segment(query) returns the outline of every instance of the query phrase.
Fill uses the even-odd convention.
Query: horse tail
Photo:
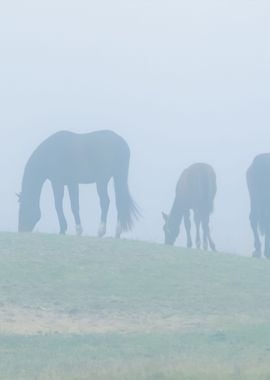
[[[121,159],[114,175],[114,182],[115,192],[116,204],[118,215],[118,221],[121,227],[122,231],[128,231],[132,229],[134,225],[134,221],[139,218],[140,214],[138,208],[131,195],[129,189],[128,182],[129,162],[129,158],[130,154],[128,149],[128,154],[125,154]]]
[[[207,176],[203,176],[202,179],[202,187],[203,203],[203,207],[205,212],[210,215],[213,212],[214,208],[214,201],[217,190],[216,180],[216,176],[213,170],[212,170],[210,171],[209,171]]]

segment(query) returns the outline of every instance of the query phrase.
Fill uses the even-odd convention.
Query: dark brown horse
[[[101,210],[101,218],[98,236],[103,236],[106,232],[107,217],[109,206],[109,198],[107,188],[110,178],[114,179],[116,202],[118,217],[116,236],[120,237],[121,232],[130,230],[137,215],[137,209],[130,195],[128,187],[128,177],[130,153],[128,145],[122,137],[111,131],[104,130],[85,134],[77,134],[65,131],[56,133],[41,143],[31,156],[25,167],[22,184],[22,188],[19,198],[20,205],[19,214],[19,231],[32,231],[41,216],[40,207],[40,196],[43,185],[46,180],[50,180],[53,189],[56,211],[58,216],[61,235],[67,231],[67,223],[63,211],[64,186],[68,188],[73,213],[78,234],[82,233],[81,221],[79,211],[79,184],[86,184],[95,183],[100,200]]]
[[[251,207],[250,214],[250,220],[251,226],[254,236],[254,242],[255,250],[253,254],[254,257],[261,257],[262,253],[259,232],[264,236],[265,242],[264,253],[265,257],[270,258],[270,154],[261,154],[256,157],[247,171],[247,182],[250,198],[250,203]]]
[[[212,251],[216,250],[215,245],[211,237],[209,227],[209,217],[213,210],[213,204],[217,189],[216,184],[216,176],[213,168],[209,165],[202,163],[196,163],[187,168],[182,174],[177,184],[175,199],[171,211],[169,215],[162,213],[165,223],[164,227],[165,239],[165,244],[173,245],[179,233],[182,220],[184,218],[185,227],[187,235],[187,247],[192,248],[191,229],[190,210],[193,210],[194,214],[194,219],[196,227],[196,246],[199,250],[201,245],[200,232],[200,226],[202,226],[203,234],[203,248],[208,250],[208,242]]]

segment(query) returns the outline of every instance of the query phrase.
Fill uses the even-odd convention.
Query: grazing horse
[[[251,207],[250,212],[250,222],[254,237],[254,242],[255,250],[253,253],[253,257],[261,257],[262,254],[261,249],[261,244],[259,232],[265,237],[265,244],[264,253],[265,257],[270,258],[270,154],[261,154],[256,156],[251,165],[247,171],[247,182],[250,198],[250,203]]]
[[[215,251],[215,245],[210,235],[209,224],[209,217],[213,210],[213,204],[217,189],[216,184],[216,176],[212,167],[203,163],[196,163],[187,168],[181,175],[176,188],[176,193],[173,205],[169,215],[162,213],[165,223],[164,227],[165,239],[165,244],[173,245],[179,233],[181,221],[184,217],[184,222],[187,235],[187,247],[192,248],[190,210],[193,210],[194,214],[194,220],[196,227],[196,246],[199,250],[201,245],[200,232],[200,225],[202,225],[203,235],[203,248],[208,250],[208,242],[212,250]]]
[[[107,216],[110,202],[107,188],[110,178],[114,179],[115,192],[118,221],[116,231],[116,237],[120,237],[121,232],[131,230],[135,219],[138,215],[136,206],[130,195],[128,185],[128,177],[130,153],[129,147],[124,139],[112,131],[105,130],[84,134],[78,134],[66,131],[59,132],[51,136],[39,145],[30,158],[25,167],[22,183],[22,188],[19,198],[20,205],[19,210],[19,223],[18,228],[20,232],[32,231],[34,227],[41,217],[40,206],[40,197],[43,184],[47,179],[51,182],[54,195],[55,206],[59,222],[61,235],[66,233],[67,223],[63,211],[64,186],[68,187],[72,211],[75,220],[77,233],[81,235],[82,231],[79,209],[79,184],[86,184],[95,183],[100,200],[101,212],[101,219],[98,234],[101,238],[106,232]]]

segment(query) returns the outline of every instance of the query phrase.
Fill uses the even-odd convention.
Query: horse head
[[[16,196],[18,196],[19,208],[19,214],[18,231],[21,232],[31,232],[34,228],[37,223],[40,219],[41,218],[41,214],[40,209],[38,204],[33,203],[33,201],[31,200],[24,199],[24,198],[21,193]]]
[[[167,214],[163,212],[162,211],[162,216],[165,222],[163,229],[165,237],[165,241],[164,241],[166,245],[174,245],[174,244],[179,233],[179,226],[178,224],[173,222],[172,218],[169,217],[171,216]]]

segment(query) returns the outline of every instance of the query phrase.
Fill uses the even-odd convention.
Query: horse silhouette
[[[77,233],[81,235],[82,231],[79,209],[79,184],[88,184],[95,183],[100,201],[101,211],[101,219],[98,234],[101,238],[106,232],[107,216],[110,202],[107,189],[110,178],[114,179],[115,194],[118,217],[116,232],[116,237],[120,237],[121,233],[132,229],[134,221],[138,215],[138,211],[129,191],[128,184],[128,177],[130,154],[129,148],[125,140],[114,132],[106,130],[84,134],[78,134],[66,131],[59,132],[51,136],[39,145],[33,153],[27,163],[24,172],[19,200],[20,204],[18,230],[22,232],[32,231],[41,217],[40,204],[40,196],[43,185],[47,178],[51,182],[54,196],[55,206],[59,222],[61,235],[66,233],[67,225],[63,210],[63,199],[65,185],[68,189],[72,211],[75,220]]]
[[[261,246],[260,233],[264,236],[265,242],[264,253],[265,257],[270,258],[270,154],[267,153],[256,156],[247,171],[247,176],[246,174],[248,188],[250,197],[250,222],[254,237],[254,242],[255,250],[253,253],[253,257],[261,257],[262,253]]]
[[[215,245],[210,235],[209,222],[210,215],[213,210],[213,204],[217,189],[216,184],[216,176],[214,170],[210,165],[203,163],[196,163],[184,170],[177,184],[175,198],[169,215],[162,213],[165,223],[164,227],[165,239],[165,244],[173,245],[179,233],[183,217],[187,236],[187,247],[192,248],[191,229],[190,210],[193,210],[194,214],[194,220],[196,227],[196,246],[199,250],[201,246],[200,230],[200,226],[202,226],[203,234],[203,248],[208,250],[208,242],[212,251],[216,250]]]

